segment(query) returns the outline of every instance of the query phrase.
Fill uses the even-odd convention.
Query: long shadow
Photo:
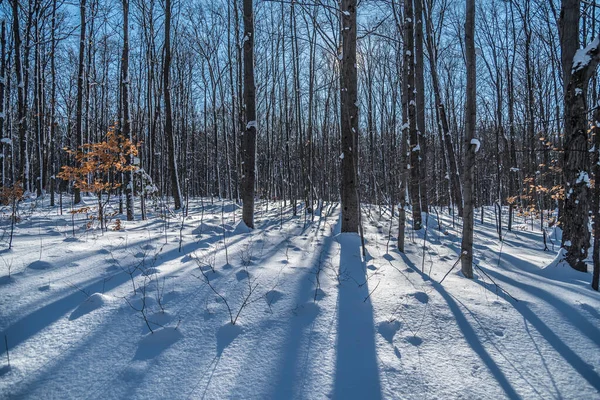
[[[455,318],[456,323],[463,334],[466,341],[475,353],[477,354],[501,387],[509,399],[519,399],[520,397],[511,384],[504,373],[486,350],[474,329],[467,319],[452,295],[447,292],[443,286],[432,280],[432,286],[444,299],[447,303]],[[423,273],[407,258],[404,255],[403,258],[409,267],[419,274],[425,280],[430,280],[429,276]]]
[[[593,342],[600,347],[600,330],[595,326],[576,308],[564,302],[549,292],[536,286],[517,281],[499,272],[490,269],[486,269],[486,273],[497,279],[537,297],[558,311],[564,318],[568,320]],[[519,309],[521,302],[514,304],[515,308]]]
[[[546,340],[589,384],[600,392],[600,376],[593,368],[578,355],[549,327],[537,316],[536,312],[532,310],[526,302],[522,301],[516,303],[511,301],[514,307]],[[495,278],[513,286],[520,287],[524,290],[530,292],[553,306],[570,320],[574,326],[579,327],[579,331],[587,336],[591,340],[598,345],[600,339],[597,335],[598,330],[583,316],[574,308],[561,302],[541,289],[515,281],[491,270],[487,270],[487,273]],[[474,281],[490,291],[494,291],[492,284]],[[543,296],[548,296],[554,299],[548,302],[548,298]]]
[[[321,249],[315,253],[305,273],[300,279],[295,302],[297,306],[294,317],[290,319],[290,323],[287,335],[287,339],[282,347],[284,354],[280,364],[277,369],[279,373],[271,398],[278,399],[287,399],[294,398],[298,387],[300,387],[305,377],[308,365],[301,357],[301,350],[309,351],[303,344],[306,335],[305,331],[311,327],[319,312],[319,307],[313,296],[315,288],[312,279],[321,254],[328,254],[335,239],[333,234],[324,239]],[[314,235],[319,235],[317,230]],[[336,222],[339,226],[340,221]]]
[[[341,247],[340,258],[340,274],[349,277],[339,286],[338,299],[339,310],[338,314],[336,367],[333,397],[337,399],[378,399],[382,397],[375,343],[375,330],[373,318],[373,310],[369,295],[369,290],[366,281],[366,264],[361,260],[360,249],[361,244],[358,235],[347,233],[338,236]]]
[[[9,343],[9,349],[14,347],[22,343],[56,321],[79,304],[85,297],[84,292],[90,294],[98,292],[107,292],[116,288],[121,285],[126,283],[131,279],[129,274],[124,271],[120,271],[109,277],[102,277],[98,279],[92,279],[80,285],[80,289],[73,292],[34,311],[13,323],[0,333],[1,337],[7,336]],[[155,268],[166,262],[174,260],[183,254],[176,248],[160,255],[154,265]],[[187,246],[199,247],[201,243],[210,243],[213,241],[218,241],[218,238],[207,239],[197,243],[192,243]],[[6,346],[3,339],[0,342],[0,353],[6,352]],[[230,245],[242,239],[241,237],[229,243]],[[137,271],[132,275],[136,276],[143,271]]]
[[[109,291],[129,281],[130,277],[124,272],[118,272],[108,279],[104,277],[100,279],[91,280],[83,284],[81,289],[74,292],[51,303],[36,310],[15,322],[0,333],[0,337],[7,336],[10,348],[13,348],[36,334],[46,327],[50,325],[77,306],[81,301],[85,299],[83,292],[91,294],[96,292]],[[6,346],[3,339],[0,345],[0,353],[6,352]]]

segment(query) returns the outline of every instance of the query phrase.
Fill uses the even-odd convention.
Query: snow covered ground
[[[250,231],[240,223],[241,211],[234,203],[191,200],[187,219],[158,207],[147,221],[123,222],[121,230],[104,232],[86,228],[86,214],[64,215],[42,203],[24,202],[14,236],[13,250],[6,250],[8,215],[2,216],[4,234],[0,262],[0,398],[81,399],[87,398],[250,399],[336,398],[341,399],[557,398],[580,399],[600,398],[600,296],[589,287],[591,275],[573,271],[554,261],[559,248],[555,237],[553,251],[543,251],[542,233],[520,219],[514,232],[504,232],[504,242],[498,241],[491,208],[482,226],[476,214],[475,280],[463,279],[457,266],[439,283],[457,261],[460,244],[460,229],[446,213],[429,214],[427,233],[407,231],[406,255],[397,252],[395,244],[396,223],[390,230],[390,208],[363,208],[367,256],[362,257],[359,236],[339,233],[339,207],[328,203],[311,222],[276,203],[258,202],[257,229]],[[7,363],[5,337],[8,344],[10,368]]]

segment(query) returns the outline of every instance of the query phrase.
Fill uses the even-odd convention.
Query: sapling
[[[147,315],[146,295],[147,281],[147,277],[144,277],[144,282],[140,290],[141,294],[141,308],[134,307],[132,303],[125,297],[124,298],[125,300],[132,309],[138,312],[140,312],[145,323],[151,333],[154,333]]]
[[[204,282],[213,292],[225,305],[228,311],[229,316],[231,325],[235,325],[243,309],[253,302],[259,299],[258,298],[251,302],[251,298],[259,284],[254,281],[250,281],[249,275],[248,278],[248,292],[245,297],[234,316],[234,311],[227,300],[214,286],[211,282],[208,275],[201,266],[201,263],[197,258],[196,261],[198,263],[199,267],[202,277],[191,275]],[[245,273],[248,273],[247,268]],[[261,298],[262,296],[258,297]]]

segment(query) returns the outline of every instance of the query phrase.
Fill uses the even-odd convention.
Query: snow
[[[579,49],[577,50],[573,59],[573,64],[571,72],[572,74],[586,67],[590,63],[591,59],[591,53],[596,51],[600,43],[600,36],[598,36],[583,49]]]
[[[590,179],[588,173],[585,171],[580,171],[580,172],[577,178],[576,183],[577,184],[581,183],[585,183],[587,187],[591,187]]]
[[[257,124],[256,121],[249,121],[246,126],[246,128],[247,130],[253,127],[256,129],[257,128]]]
[[[9,138],[2,138],[0,141],[0,143],[7,144],[9,144],[9,146],[12,142],[13,141]]]
[[[342,161],[344,158],[344,152],[342,152],[339,157]]]
[[[289,204],[256,200],[255,230],[248,229],[241,220],[241,209],[236,203],[190,199],[188,217],[183,220],[159,201],[147,203],[148,221],[123,221],[121,231],[86,229],[87,215],[74,214],[75,236],[67,206],[62,215],[48,207],[48,199],[22,202],[22,219],[16,226],[13,250],[7,251],[6,237],[0,244],[0,398],[155,398],[159,392],[161,398],[342,398],[346,399],[499,398],[597,398],[600,387],[600,296],[589,288],[591,273],[576,272],[565,264],[559,229],[547,229],[549,251],[545,251],[539,221],[515,215],[513,231],[503,231],[504,242],[498,242],[493,209],[486,209],[484,224],[475,214],[475,280],[466,280],[454,266],[460,251],[461,226],[444,208],[428,216],[426,241],[423,230],[409,233],[404,254],[396,250],[397,217],[390,232],[390,207],[362,205],[367,255],[362,254],[359,235],[340,232],[340,209],[337,203],[325,203],[313,223],[293,214]],[[118,199],[111,199],[107,214],[118,208]],[[227,307],[240,316],[232,325]],[[10,369],[6,361],[5,334],[9,345]],[[203,272],[218,294],[205,283]],[[94,197],[84,198],[92,206]]]
[[[471,145],[475,145],[475,147],[474,152],[477,153],[479,151],[480,147],[481,144],[479,140],[475,138],[472,138],[470,142]]]

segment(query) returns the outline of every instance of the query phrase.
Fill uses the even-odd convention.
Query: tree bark
[[[18,11],[19,5],[19,1],[13,0],[12,4],[13,24],[14,55],[15,59],[15,72],[17,83],[17,119],[20,145],[19,162],[20,160],[18,175],[24,189],[28,187],[27,177],[27,172],[25,168],[26,161],[27,137],[26,138],[27,126],[26,111],[27,107],[25,93],[25,84],[23,80],[23,69],[21,59],[21,47],[22,47],[19,23],[19,15]]]
[[[244,35],[243,53],[244,59],[244,93],[246,125],[241,142],[242,146],[242,170],[241,195],[243,204],[242,217],[245,224],[250,228],[254,228],[254,196],[255,174],[256,142],[256,133],[257,129],[255,95],[254,64],[254,29],[253,0],[243,0]]]
[[[358,232],[359,224],[358,181],[357,171],[358,151],[358,120],[357,87],[356,49],[357,31],[356,24],[357,0],[341,0],[341,19],[342,55],[340,85],[341,142],[341,182],[342,232]]]
[[[83,143],[83,133],[82,129],[83,107],[84,75],[85,53],[86,29],[86,0],[80,0],[80,32],[79,55],[78,71],[77,90],[76,109],[75,142],[78,149]],[[81,201],[81,196],[80,189],[74,187],[74,203],[78,205]]]
[[[476,121],[476,64],[474,35],[475,21],[475,0],[466,0],[465,45],[467,90],[466,97],[465,134],[464,144],[465,156],[463,168],[464,190],[463,229],[462,233],[461,254],[461,260],[462,272],[465,277],[471,279],[473,278],[473,269],[472,265],[473,257],[473,203],[474,181],[475,147],[471,142],[475,135]]]
[[[121,66],[121,90],[122,112],[122,122],[121,122],[123,138],[132,140],[131,129],[130,100],[129,54],[129,0],[122,0],[123,14],[123,48]],[[126,171],[124,175],[124,181],[126,197],[126,213],[128,221],[134,221],[134,190],[133,171]],[[132,161],[132,156],[128,155],[126,161],[127,165],[131,167]]]
[[[565,195],[563,241],[563,247],[567,250],[566,259],[571,267],[580,271],[587,271],[587,266],[585,262],[590,244],[589,215],[591,190],[589,177],[588,122],[586,114],[587,106],[586,98],[588,83],[597,66],[600,59],[600,36],[585,49],[576,54],[567,90],[565,94],[565,138],[563,158],[563,175]],[[583,55],[590,61],[584,64],[578,64],[576,55]]]
[[[423,0],[415,0],[414,6],[415,22],[415,85],[416,115],[418,135],[418,141],[420,148],[419,157],[419,181],[421,205],[422,211],[427,213],[429,200],[428,195],[427,154],[426,125],[425,127],[425,93],[424,70],[423,27]]]
[[[592,155],[593,171],[595,181],[593,206],[593,226],[594,232],[593,255],[593,265],[592,288],[597,291],[599,290],[600,272],[600,108],[596,108],[594,113],[593,128],[593,147],[594,151]]]
[[[417,111],[415,95],[415,70],[414,55],[415,51],[414,40],[414,23],[413,0],[405,0],[404,5],[404,25],[405,35],[404,64],[406,69],[407,89],[409,136],[410,143],[409,148],[410,197],[411,197],[413,221],[413,230],[420,230],[422,225],[420,195],[419,188],[420,174],[419,170],[420,164],[420,148],[418,139],[417,120]]]

